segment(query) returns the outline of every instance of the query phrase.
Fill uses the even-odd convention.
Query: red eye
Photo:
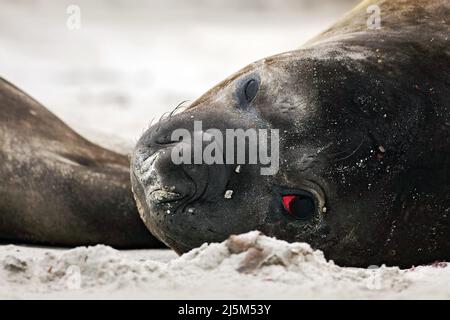
[[[300,195],[286,195],[282,197],[282,202],[285,210],[291,215],[298,219],[302,220],[306,220],[312,217],[315,211],[315,204],[312,198],[308,196]]]
[[[292,214],[290,207],[291,202],[297,197],[294,195],[286,195],[288,196],[283,196],[282,199],[284,207],[288,212]]]

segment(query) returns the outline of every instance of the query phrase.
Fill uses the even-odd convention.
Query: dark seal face
[[[149,229],[161,240],[180,254],[207,242],[222,241],[230,235],[256,230],[286,241],[304,241],[325,252],[326,257],[342,265],[363,266],[386,263],[406,266],[450,258],[448,179],[449,155],[449,79],[439,70],[450,67],[444,51],[431,48],[425,42],[397,53],[402,42],[395,36],[392,42],[367,39],[367,34],[360,33],[345,40],[326,41],[304,49],[267,58],[246,67],[205,94],[184,111],[164,118],[145,132],[137,144],[133,155],[131,167],[132,186],[141,216]],[[274,154],[279,151],[277,170],[268,175],[261,175],[261,169],[270,166],[260,162],[253,164],[178,164],[173,161],[173,149],[184,143],[192,150],[199,148],[191,142],[173,138],[172,132],[182,128],[194,137],[214,129],[225,136],[228,129],[257,130],[279,130],[278,149],[269,143],[269,150]],[[201,122],[202,130],[196,130],[195,122]],[[255,151],[249,145],[246,150],[250,154]],[[228,155],[225,143],[222,152]]]
[[[318,125],[312,128],[313,118],[320,118],[320,109],[306,101],[313,99],[307,78],[301,82],[291,76],[290,53],[273,59],[267,59],[253,64],[222,83],[195,102],[185,111],[162,120],[147,130],[137,144],[132,161],[132,175],[133,187],[142,216],[150,230],[177,252],[184,252],[207,242],[223,240],[230,235],[257,229],[271,235],[286,239],[303,239],[311,242],[326,238],[330,232],[325,217],[325,195],[322,172],[326,164],[324,143]],[[279,129],[279,156],[269,164],[238,164],[237,158],[233,158],[233,165],[226,161],[222,164],[174,164],[172,157],[173,148],[181,142],[172,140],[172,132],[177,129],[186,129],[194,137],[198,132],[194,130],[194,122],[201,122],[203,132],[213,129],[219,130],[226,140],[226,130],[234,129],[251,130],[267,130],[270,139],[272,129]],[[261,169],[271,167],[275,168],[271,173],[263,175]],[[274,155],[276,151],[268,138],[268,148]],[[246,145],[247,156],[254,151],[251,145]],[[224,154],[228,151],[226,142],[224,142]],[[292,92],[304,92],[293,96]]]

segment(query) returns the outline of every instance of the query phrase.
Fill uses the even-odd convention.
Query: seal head
[[[348,21],[338,23],[335,30],[328,31],[314,43],[302,49],[266,58],[252,64],[225,80],[194,102],[183,112],[170,115],[148,129],[138,142],[131,163],[132,186],[141,216],[149,229],[162,241],[180,254],[207,242],[222,241],[230,235],[255,230],[288,241],[304,241],[325,252],[326,257],[341,265],[364,266],[383,263],[404,266],[450,259],[449,216],[449,123],[450,79],[441,70],[450,70],[449,48],[445,38],[446,29],[427,20],[415,27],[409,15],[442,16],[431,2],[424,4],[421,10],[409,1],[407,10],[389,2],[379,1],[387,32],[382,34],[361,32]],[[228,129],[279,130],[279,169],[268,175],[261,175],[264,163],[237,165],[226,162],[222,164],[175,164],[172,157],[173,150],[184,141],[173,139],[172,132],[181,128],[195,136],[213,128],[225,136]],[[360,21],[367,11],[359,9],[350,15],[354,21]],[[433,47],[423,39],[428,31],[435,37]],[[400,33],[392,25],[403,22],[404,32]],[[202,121],[202,131],[196,130],[195,121]],[[247,146],[246,154],[252,154],[251,146]],[[227,145],[222,148],[227,155]],[[189,142],[192,149],[197,147]]]

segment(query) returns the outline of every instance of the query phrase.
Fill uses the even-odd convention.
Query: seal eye
[[[246,101],[249,103],[254,99],[257,93],[259,88],[259,84],[257,80],[251,79],[246,83],[244,91]]]
[[[282,197],[282,201],[284,208],[289,214],[297,219],[302,220],[306,220],[310,219],[315,211],[315,204],[313,200],[309,196],[301,195],[286,195]]]

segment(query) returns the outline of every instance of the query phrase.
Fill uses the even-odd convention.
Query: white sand
[[[393,267],[383,267],[369,269],[343,268],[326,261],[321,251],[314,251],[305,243],[289,243],[264,236],[255,231],[239,236],[234,236],[222,243],[206,244],[180,257],[167,250],[118,251],[106,246],[82,247],[70,250],[43,249],[9,245],[0,247],[0,298],[75,299],[108,299],[112,298],[137,299],[256,299],[354,299],[423,299],[450,299],[450,266],[444,263],[404,270]]]
[[[53,1],[39,0],[19,1],[5,0],[0,3],[0,75],[11,81],[36,98],[71,126],[93,141],[120,150],[129,150],[151,119],[171,109],[184,100],[193,100],[216,83],[256,59],[296,48],[329,25],[352,6],[352,0],[269,0],[257,1],[225,0],[189,1],[185,0],[133,1],[132,7],[127,0],[106,1],[72,0]],[[67,250],[18,246],[0,246],[0,298],[171,298],[262,298],[285,299],[314,298],[450,298],[450,267],[418,267],[412,271],[381,267],[373,270],[341,268],[325,261],[320,253],[312,251],[306,244],[291,244],[250,234],[247,248],[230,253],[230,243],[214,244],[203,247],[179,258],[169,250],[117,251],[105,246]],[[69,31],[66,27],[66,7],[74,2],[81,6],[82,24],[81,30]],[[231,245],[236,250],[236,240]]]

